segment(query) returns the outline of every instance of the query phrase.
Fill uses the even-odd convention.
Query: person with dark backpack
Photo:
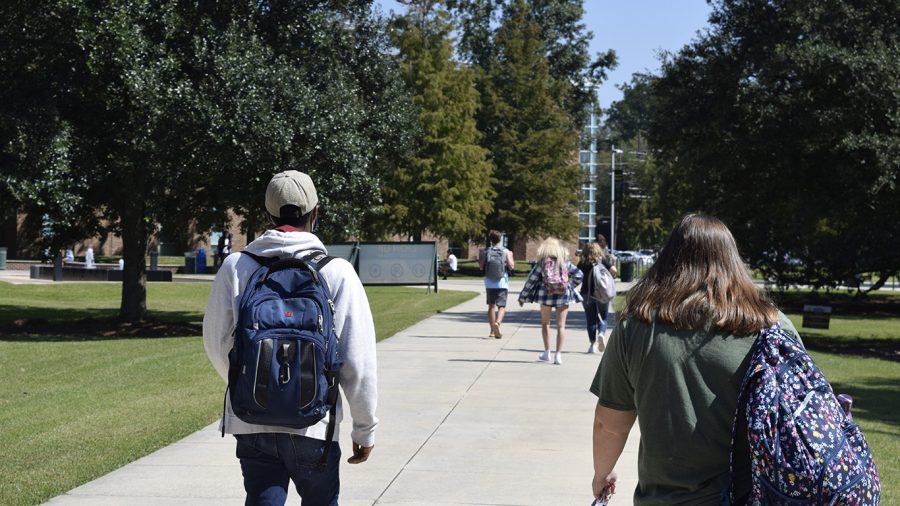
[[[512,252],[502,246],[502,237],[499,231],[491,230],[488,235],[489,245],[479,253],[479,265],[483,272],[488,308],[488,321],[490,328],[489,336],[498,339],[502,338],[501,324],[505,315],[509,283],[509,272],[513,270],[515,266]]]
[[[266,189],[265,205],[274,225],[240,252],[226,256],[214,280],[203,322],[203,341],[209,359],[227,385],[220,429],[235,436],[248,504],[284,504],[292,480],[304,506],[338,505],[340,449],[338,431],[344,410],[338,388],[343,391],[353,420],[351,465],[367,461],[373,448],[376,424],[377,384],[374,324],[365,291],[352,265],[344,259],[328,256],[323,243],[313,234],[318,216],[317,190],[308,175],[294,170],[275,174]]]
[[[601,352],[605,349],[604,338],[608,325],[609,309],[610,304],[615,294],[615,287],[613,277],[616,272],[615,267],[611,264],[605,250],[606,242],[602,235],[598,235],[598,241],[589,243],[583,248],[578,268],[584,275],[583,281],[580,287],[580,292],[583,299],[582,303],[586,318],[588,338],[590,343],[587,353],[592,354]]]
[[[688,215],[673,229],[656,262],[627,294],[625,308],[609,340],[590,389],[598,397],[593,430],[594,496],[603,500],[615,491],[616,477],[614,468],[636,419],[640,426],[639,474],[633,504],[687,504],[696,505],[745,504],[878,505],[880,487],[871,454],[858,426],[851,422],[821,372],[810,359],[794,326],[755,284],[726,225],[713,216]]]

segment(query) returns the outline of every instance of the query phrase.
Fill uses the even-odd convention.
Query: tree
[[[617,212],[617,235],[625,249],[637,247],[658,247],[663,243],[671,225],[664,220],[666,200],[659,187],[659,172],[653,151],[646,143],[646,131],[656,112],[652,87],[656,77],[648,74],[634,73],[630,82],[619,86],[623,93],[622,98],[610,105],[605,123],[607,139],[625,152],[619,157],[617,166],[623,174],[617,180],[619,208]],[[602,202],[609,193],[606,178],[601,178],[598,200]],[[598,209],[605,208],[598,205]]]
[[[638,144],[637,149],[642,150],[646,148],[645,141],[646,132],[652,119],[656,113],[654,101],[653,88],[656,76],[644,73],[634,73],[630,82],[618,86],[622,94],[622,98],[612,103],[607,112],[606,124],[611,134],[611,141],[619,145],[634,139]]]
[[[487,159],[488,151],[479,145],[481,135],[476,128],[475,116],[479,103],[474,70],[452,61],[451,27],[445,10],[428,13],[423,5],[396,21],[393,32],[399,52],[403,77],[414,93],[413,100],[419,111],[419,134],[413,156],[408,164],[400,164],[385,177],[385,199],[394,232],[410,234],[417,242],[425,230],[455,241],[466,240],[482,233],[486,216],[491,210],[494,193],[489,184],[494,167]]]
[[[615,67],[617,63],[615,51],[611,49],[597,54],[593,62],[588,48],[594,33],[587,31],[582,20],[584,16],[583,0],[530,0],[530,18],[541,27],[541,38],[544,42],[551,75],[555,79],[567,82],[570,86],[567,94],[562,96],[562,107],[579,127],[585,124],[590,106],[596,102],[596,90],[607,77],[607,71]]]
[[[369,16],[369,2],[260,2],[230,1],[187,3],[175,1],[89,2],[85,0],[59,1],[38,5],[23,2],[3,3],[2,47],[0,51],[3,182],[26,203],[33,199],[21,189],[39,186],[54,198],[36,202],[40,212],[54,217],[70,201],[102,220],[123,238],[125,267],[120,316],[127,320],[142,320],[146,310],[145,255],[149,238],[166,215],[191,218],[199,229],[222,223],[228,207],[244,214],[252,225],[263,223],[260,198],[271,174],[291,167],[304,170],[320,181],[324,238],[344,237],[358,230],[366,210],[379,204],[379,169],[408,143],[409,109],[398,73],[387,55],[382,24]]]
[[[538,26],[542,44],[541,49],[548,60],[550,76],[559,81],[566,82],[568,86],[564,93],[556,98],[560,106],[570,117],[573,123],[579,127],[585,123],[590,106],[596,102],[596,88],[606,79],[608,70],[614,68],[617,63],[615,52],[611,50],[596,55],[592,62],[589,50],[589,43],[594,34],[585,30],[583,0],[529,0],[523,4],[527,18]],[[448,7],[455,15],[461,28],[460,45],[459,50],[462,56],[473,65],[484,68],[496,57],[499,49],[495,38],[502,12],[511,8],[518,0],[446,0]]]
[[[900,268],[900,191],[897,184],[900,159],[900,33],[896,27],[900,2],[718,0],[714,3],[710,30],[664,62],[661,76],[653,86],[657,110],[648,132],[651,144],[661,152],[659,160],[664,161],[662,189],[673,211],[699,210],[716,214],[729,223],[748,261],[783,284],[798,282],[831,287],[859,273],[873,272],[883,279]]]
[[[617,157],[617,172],[622,171],[616,182],[617,195],[616,199],[617,245],[618,249],[658,248],[663,244],[671,228],[663,220],[662,208],[665,204],[665,199],[658,189],[658,170],[652,153],[645,151],[636,138],[615,145],[623,150],[623,154]],[[605,199],[608,204],[608,178],[602,178],[598,195],[600,201]],[[597,209],[605,209],[601,205]]]
[[[480,118],[481,129],[485,132],[485,146],[490,149],[496,169],[493,184],[497,192],[495,208],[486,222],[490,228],[506,231],[512,240],[554,235],[568,238],[578,231],[578,212],[583,175],[576,158],[579,143],[578,132],[555,98],[566,92],[568,84],[551,78],[538,25],[526,17],[526,4],[518,0],[508,8],[496,35],[497,57],[488,65],[483,94],[484,105]]]

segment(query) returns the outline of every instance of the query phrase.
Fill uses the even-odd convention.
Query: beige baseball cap
[[[274,175],[267,187],[265,198],[265,205],[268,213],[275,217],[280,217],[281,206],[292,205],[299,207],[302,215],[309,213],[318,203],[317,193],[312,180],[307,174],[294,170],[289,170]]]

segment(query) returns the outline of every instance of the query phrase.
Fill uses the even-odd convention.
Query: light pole
[[[610,221],[610,238],[609,247],[611,251],[615,251],[615,173],[615,164],[616,154],[622,154],[623,150],[617,149],[612,144],[611,149],[611,198]]]

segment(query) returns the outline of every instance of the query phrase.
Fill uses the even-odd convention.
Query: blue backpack
[[[880,500],[880,483],[872,454],[859,426],[851,420],[848,401],[843,405],[822,373],[796,338],[777,325],[762,330],[756,342],[740,393],[732,440],[732,483],[734,479],[734,441],[738,419],[742,411],[746,418],[750,452],[752,489],[747,505],[877,505]],[[733,504],[731,483],[723,498],[723,504]]]
[[[314,251],[300,258],[281,259],[260,257],[243,251],[261,265],[251,276],[240,301],[233,347],[229,355],[229,373],[228,390],[234,415],[248,423],[296,428],[308,427],[322,420],[330,408],[332,412],[329,422],[327,441],[333,437],[335,421],[334,410],[338,395],[338,374],[342,362],[338,354],[339,341],[334,328],[334,305],[328,288],[318,271],[332,259],[320,251]]]

